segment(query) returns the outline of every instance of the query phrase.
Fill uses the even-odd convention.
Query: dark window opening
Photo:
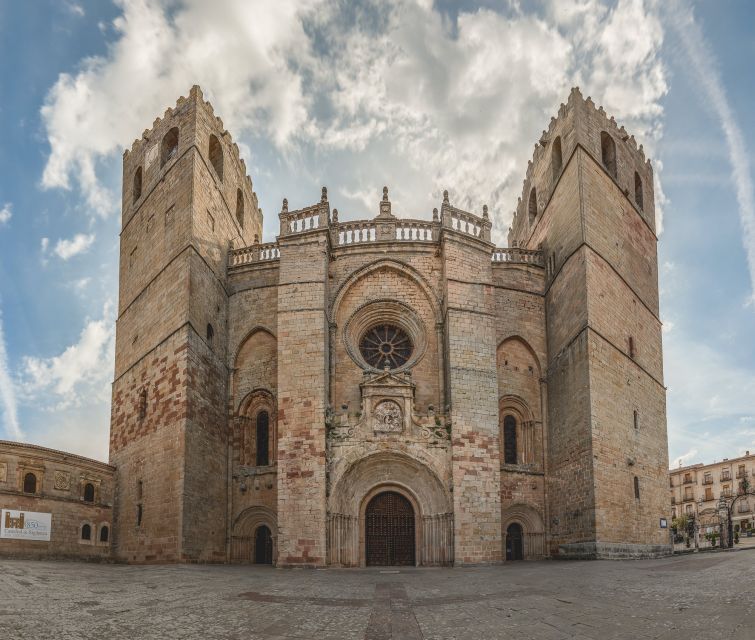
[[[616,180],[617,176],[616,149],[615,142],[608,132],[603,131],[601,134],[601,146],[602,162],[609,174],[611,174]]]
[[[95,489],[93,484],[87,483],[84,488],[84,493],[83,498],[85,502],[94,502],[95,496]]]
[[[161,168],[168,162],[177,156],[179,136],[179,131],[177,127],[173,127],[167,132],[162,141],[161,146]]]
[[[628,344],[629,356],[630,358],[634,358],[636,354],[634,341],[633,337],[630,336],[628,339]]]
[[[136,202],[140,197],[142,193],[142,167],[140,166],[136,171],[134,175],[133,182],[133,188],[132,192],[133,198],[133,202]]]
[[[263,410],[257,415],[256,426],[256,466],[265,466],[269,464],[269,413]]]
[[[211,163],[214,168],[217,175],[220,180],[223,181],[223,154],[222,147],[218,139],[215,135],[210,135],[208,155]]]
[[[141,500],[143,496],[143,482],[142,480],[138,480],[137,487],[137,499]]]
[[[208,323],[206,329],[206,336],[208,343],[212,343],[214,336],[214,329],[212,325]]]
[[[562,168],[562,154],[561,141],[560,137],[556,137],[553,143],[552,150],[552,161],[553,181],[555,182],[560,175]]]
[[[638,430],[639,426],[639,414],[637,410],[634,410],[633,414],[633,418],[634,426],[635,430]]]
[[[242,190],[237,188],[236,216],[237,220],[242,230],[244,226],[244,200]]]
[[[639,479],[637,476],[634,476],[634,495],[636,499],[640,499],[640,494]]]
[[[529,199],[528,204],[528,208],[529,224],[533,225],[537,216],[538,211],[537,204],[536,189],[533,187],[531,190]]]
[[[503,432],[504,430],[504,464],[517,464],[517,436],[516,431],[517,427],[516,420],[513,416],[507,415],[504,419]]]
[[[138,503],[137,508],[137,520],[136,524],[137,526],[141,526],[143,517],[143,505]]]
[[[147,410],[147,392],[146,387],[140,390],[139,396],[138,411],[138,416],[139,420],[143,420],[146,416]]]
[[[413,344],[407,333],[400,327],[385,324],[373,327],[363,334],[359,346],[362,355],[367,364],[377,369],[385,368],[396,369],[406,364],[413,353]]]
[[[635,171],[635,201],[640,210],[643,210],[643,188],[642,181],[638,173]]]
[[[507,527],[506,534],[506,560],[511,561],[522,560],[524,555],[523,550],[523,530],[520,524],[516,523],[512,523]]]
[[[254,560],[255,564],[272,564],[273,560],[272,545],[272,537],[270,529],[265,525],[261,525],[255,530],[254,551]]]
[[[33,473],[28,473],[24,476],[23,489],[23,493],[36,493],[37,483],[36,475]]]
[[[109,536],[109,530],[107,526],[102,526],[100,530],[100,542],[108,542]]]
[[[91,527],[89,524],[85,524],[82,526],[81,535],[81,539],[84,540],[91,540]]]

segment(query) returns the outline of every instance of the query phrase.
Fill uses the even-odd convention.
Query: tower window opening
[[[639,429],[639,413],[636,409],[633,412],[633,421],[634,429],[637,430]]]
[[[537,203],[536,190],[534,186],[531,190],[528,203],[528,217],[530,226],[534,224],[538,212]]]
[[[93,483],[87,483],[84,488],[83,500],[90,503],[94,502],[95,496],[95,489]]]
[[[30,472],[24,476],[23,489],[23,493],[36,493],[37,486],[37,482],[36,475]]]
[[[176,157],[178,151],[179,131],[177,127],[173,127],[167,132],[162,141],[161,146],[161,168],[168,162]]]
[[[616,148],[615,142],[611,136],[611,135],[604,131],[601,131],[601,146],[602,162],[608,173],[612,175],[615,180],[617,177]]]
[[[258,413],[256,421],[256,466],[265,466],[269,464],[269,413],[264,410]]]
[[[210,135],[209,142],[208,155],[211,163],[217,175],[221,182],[223,181],[223,152],[222,147],[218,139],[215,135]]]
[[[635,187],[635,201],[640,210],[643,210],[643,189],[642,180],[636,171],[634,175]]]
[[[142,193],[142,168],[143,167],[139,166],[134,174],[133,182],[132,195],[132,201],[135,203],[140,197]]]
[[[137,511],[136,526],[141,526],[143,517],[143,505],[141,504],[137,504]]]
[[[214,336],[214,329],[212,325],[213,324],[208,323],[206,329],[206,333],[207,343],[212,344]]]
[[[560,175],[562,168],[562,155],[561,140],[559,135],[554,141],[552,147],[552,163],[553,181],[555,182]]]
[[[638,476],[634,476],[634,495],[635,499],[640,499],[640,491],[639,480]]]
[[[517,435],[516,431],[517,427],[515,416],[507,415],[504,419],[503,429],[504,451],[504,464],[517,464]]]
[[[632,336],[629,336],[628,341],[629,358],[635,358],[636,353],[634,340]]]
[[[243,230],[244,224],[244,201],[243,194],[241,189],[237,189],[236,210],[236,217],[239,224]]]

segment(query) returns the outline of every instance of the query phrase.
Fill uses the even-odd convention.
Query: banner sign
[[[2,509],[0,521],[0,538],[7,539],[32,540],[37,541],[50,541],[51,527],[51,514],[26,511],[19,511],[6,509]]]

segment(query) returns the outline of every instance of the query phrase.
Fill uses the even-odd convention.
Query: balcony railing
[[[702,482],[703,485],[712,485],[713,483],[713,479],[711,478],[704,478]]]
[[[696,481],[691,478],[686,478],[683,480],[683,484],[696,484]]]
[[[720,481],[724,482],[725,481],[729,481],[731,480],[731,476],[729,472],[722,472],[720,477]]]
[[[743,469],[737,471],[736,476],[737,479],[743,479],[747,477],[747,471]]]
[[[693,499],[695,499],[693,495],[685,495],[683,499],[684,502],[690,502],[695,500]]]

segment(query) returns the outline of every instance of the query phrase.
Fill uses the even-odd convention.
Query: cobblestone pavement
[[[706,553],[648,561],[542,562],[510,563],[499,567],[447,569],[289,570],[243,566],[130,566],[38,561],[0,560],[0,638],[114,639],[193,638],[358,640],[473,639],[649,638],[660,639],[755,638],[755,551]]]

